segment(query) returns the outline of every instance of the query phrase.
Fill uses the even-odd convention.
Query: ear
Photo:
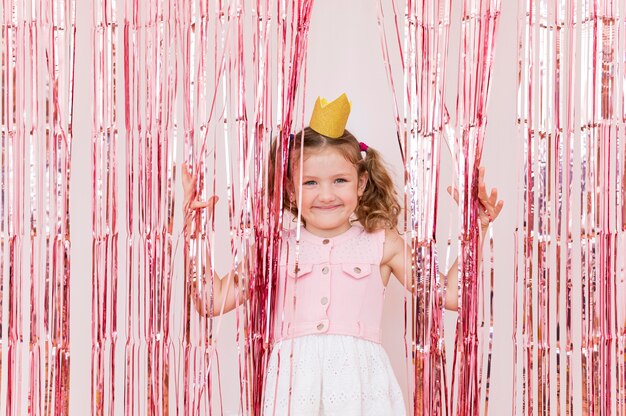
[[[359,176],[358,187],[358,196],[360,197],[363,195],[369,179],[369,175],[368,172],[365,172]]]

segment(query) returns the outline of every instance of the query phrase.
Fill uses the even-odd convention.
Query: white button
[[[321,299],[321,303],[322,305],[326,305],[328,302],[328,298],[326,297],[322,297]]]
[[[324,268],[323,266],[322,273],[324,274],[328,274],[329,270],[329,269],[326,265]]]
[[[324,329],[324,325],[325,324],[321,323],[317,325],[317,329],[320,331]]]
[[[321,242],[324,244],[328,244],[329,243],[329,239],[325,239]]]

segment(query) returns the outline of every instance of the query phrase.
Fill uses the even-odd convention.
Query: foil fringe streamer
[[[267,260],[276,258],[283,224],[282,209],[282,188],[288,138],[297,119],[295,109],[298,88],[301,84],[312,1],[288,2],[257,2],[250,8],[254,28],[251,34],[246,32],[246,4],[234,2],[218,11],[213,45],[207,38],[209,17],[204,1],[186,12],[188,21],[202,23],[185,29],[186,57],[184,61],[185,109],[185,158],[198,174],[200,192],[204,197],[216,193],[215,174],[218,149],[223,148],[226,164],[226,183],[228,220],[233,258],[232,269],[238,271],[238,300],[242,305],[236,311],[238,335],[241,410],[246,414],[261,414],[266,363],[272,343],[272,310],[277,291],[276,284],[277,262]],[[193,258],[199,270],[210,270],[209,279],[213,278],[214,251],[208,250],[215,235],[213,223],[204,217],[201,226],[207,233],[198,242],[193,241],[185,248],[186,264]],[[212,358],[221,318],[210,317],[200,324],[199,339],[204,341],[203,349]],[[193,339],[194,313],[186,300],[185,338]],[[270,157],[277,157],[276,177],[269,177],[265,164]],[[193,379],[193,370],[185,356],[185,385]],[[215,377],[211,363],[206,363],[208,384]],[[273,181],[274,199],[268,198],[266,185]],[[251,36],[252,60],[248,58],[246,40]],[[213,82],[207,71],[209,61],[214,63]],[[212,299],[211,284],[203,289],[208,299]],[[272,140],[277,142],[276,155],[270,155]],[[223,305],[209,305],[209,311],[219,311]],[[211,129],[218,123],[224,123],[214,134]],[[216,110],[220,116],[219,120],[211,120]],[[188,401],[193,402],[194,397],[185,398],[185,409]],[[209,403],[203,403],[203,407],[208,409]],[[236,284],[228,277],[231,286]]]
[[[516,260],[514,341],[516,346],[513,382],[513,414],[577,414],[624,415],[624,284],[624,239],[623,175],[624,169],[624,53],[624,2],[557,0],[528,0],[518,5],[518,133],[523,146],[522,182],[520,192],[522,209],[518,215]],[[580,378],[576,377],[578,362],[580,366]]]
[[[127,341],[125,353],[125,414],[140,414],[159,415],[177,411],[177,401],[171,402],[170,387],[176,371],[171,362],[174,351],[170,325],[174,278],[173,271],[173,257],[174,191],[175,187],[174,164],[176,157],[177,119],[178,34],[177,19],[178,2],[172,1],[139,2],[135,0],[125,3],[125,39],[124,58],[126,79],[124,93],[126,116],[126,141],[127,212],[126,221],[127,237],[126,255],[134,260],[127,269]]]
[[[445,0],[431,3],[406,1],[404,10],[405,20],[401,29],[395,2],[390,2],[395,24],[394,42],[388,41],[385,23],[385,7],[380,0],[377,9],[382,51],[389,82],[394,98],[394,112],[400,149],[403,159],[405,192],[404,205],[409,208],[405,211],[404,224],[404,233],[412,253],[406,253],[407,269],[414,271],[403,278],[411,297],[405,300],[405,347],[408,362],[410,356],[413,369],[406,381],[412,393],[412,409],[415,415],[440,415],[446,413],[445,404],[448,400],[445,379],[445,350],[443,340],[442,311],[445,282],[439,282],[436,249],[436,216],[438,197],[439,157],[444,131],[445,109],[442,97],[445,85],[451,2]],[[403,90],[397,92],[389,44],[397,44],[403,76]],[[402,119],[399,113],[397,93],[402,94]]]
[[[111,413],[123,406],[124,414],[210,414],[221,405],[216,339],[220,319],[201,319],[190,306],[187,282],[175,275],[174,192],[176,188],[177,108],[183,106],[184,157],[200,175],[199,185],[205,197],[216,191],[216,149],[223,144],[227,166],[228,217],[234,268],[242,267],[243,296],[252,301],[238,311],[242,412],[260,413],[264,367],[271,341],[268,315],[275,295],[275,255],[282,223],[280,191],[272,201],[260,190],[271,179],[280,190],[283,177],[268,178],[264,165],[272,137],[279,137],[279,159],[285,160],[285,142],[297,123],[298,86],[302,86],[307,32],[312,2],[232,2],[126,1],[123,8],[123,36],[118,30],[121,10],[115,1],[101,1],[93,7],[94,116],[92,130],[93,180],[92,413]],[[625,32],[624,3],[617,1],[529,0],[519,2],[518,59],[518,126],[523,152],[519,221],[516,234],[515,358],[512,414],[626,414],[626,334],[623,302],[626,234],[624,119]],[[0,300],[9,302],[0,312],[0,375],[0,393],[6,414],[67,414],[69,407],[69,263],[69,192],[74,98],[75,4],[70,0],[32,2],[2,1],[1,111]],[[435,234],[440,141],[451,123],[444,102],[450,1],[433,4],[407,1],[402,31],[395,1],[390,2],[396,24],[392,42],[387,42],[382,0],[378,3],[381,42],[392,89],[396,89],[389,48],[397,42],[403,71],[403,99],[393,104],[405,169],[406,203],[413,208],[406,221],[416,273],[407,280],[413,293],[406,306],[416,387],[412,405],[416,414],[478,414],[480,396],[487,414],[488,380],[477,334],[478,311],[484,310],[486,283],[476,271],[476,210],[471,197],[481,152],[499,1],[464,1],[463,44],[481,47],[463,50],[459,105],[451,134],[461,192],[460,217],[464,232],[460,239],[462,285],[457,347],[459,362],[450,391],[445,380],[440,305],[443,284],[431,278],[436,269]],[[212,271],[214,262],[207,250],[215,238],[212,223],[203,218],[204,237],[185,249],[185,268],[192,253],[200,266]],[[123,396],[117,393],[115,358],[119,336],[124,340]],[[180,319],[171,308],[176,296],[184,297],[187,306]],[[120,154],[119,111],[124,108],[124,151]],[[124,204],[125,232],[119,236],[120,203]],[[121,253],[126,262],[123,276],[118,272]],[[183,104],[179,104],[178,83],[182,78]],[[574,368],[578,361],[583,375],[577,380]],[[253,227],[270,217],[270,226]]]
[[[114,389],[116,374],[116,362],[118,279],[119,264],[118,251],[119,232],[118,227],[118,160],[117,149],[119,140],[117,116],[119,107],[116,97],[117,64],[116,60],[117,46],[116,1],[95,3],[93,13],[93,66],[95,75],[93,80],[94,106],[92,125],[92,171],[93,189],[92,204],[93,208],[92,225],[93,230],[92,253],[92,331],[91,372],[91,415],[115,414],[115,398]]]
[[[0,12],[2,46],[0,76],[1,94],[0,135],[2,154],[0,158],[0,187],[2,194],[0,204],[0,249],[2,256],[0,263],[0,375],[7,374],[7,379],[0,379],[0,394],[6,415],[35,414],[69,414],[70,342],[70,271],[69,184],[71,160],[74,88],[75,27],[75,2],[64,0],[30,3],[14,0],[4,0]],[[2,298],[8,299],[8,316],[2,316]],[[25,362],[28,373],[23,372]]]
[[[496,35],[501,5],[499,0],[464,1],[462,12],[459,72],[455,129],[459,198],[459,223],[461,230],[459,237],[459,311],[456,330],[455,361],[454,366],[459,371],[453,373],[451,392],[455,391],[455,381],[458,380],[456,409],[457,414],[475,415],[488,413],[489,376],[492,342],[486,342],[493,329],[492,322],[489,327],[489,332],[481,332],[481,319],[484,320],[484,305],[489,302],[492,309],[492,296],[488,301],[479,288],[484,284],[484,274],[478,271],[484,267],[478,259],[480,250],[477,189],[478,185],[478,169],[481,163],[487,119],[487,107],[493,70]],[[483,349],[486,343],[489,350]],[[493,321],[492,311],[489,318]],[[486,371],[485,380],[482,374]]]
[[[92,390],[92,414],[110,414],[123,409],[124,414],[210,414],[223,411],[217,343],[221,319],[212,315],[224,305],[213,305],[212,282],[214,275],[215,222],[202,214],[199,237],[183,243],[185,279],[173,273],[179,236],[174,234],[174,190],[176,186],[177,110],[182,106],[183,158],[196,176],[200,196],[205,197],[218,192],[217,164],[226,161],[225,177],[232,269],[239,271],[237,322],[241,409],[246,414],[260,414],[267,354],[272,344],[270,313],[275,295],[276,263],[264,260],[275,257],[282,228],[281,191],[269,200],[264,185],[275,180],[275,189],[282,189],[286,142],[297,120],[296,105],[299,85],[303,84],[303,71],[312,1],[239,1],[222,2],[162,0],[117,2],[102,0],[93,5],[94,114],[92,132],[93,203]],[[195,311],[190,288],[191,275],[200,276],[198,291],[208,300],[210,315],[206,320]],[[277,137],[279,168],[276,178],[269,178],[265,165],[270,155],[270,142]],[[123,392],[118,382],[115,358],[124,344]],[[170,309],[182,301],[182,314]],[[122,107],[124,124],[122,136],[119,131]],[[126,265],[122,275],[118,265],[124,257]],[[126,166],[123,175],[118,175],[119,166]],[[120,233],[119,223],[124,220],[125,230]],[[117,30],[123,18],[123,34]],[[123,85],[123,95],[118,92],[118,85]],[[217,156],[223,148],[224,158]]]
[[[482,151],[486,121],[485,113],[492,70],[496,28],[500,7],[499,1],[464,1],[463,6],[458,95],[455,121],[453,126],[444,102],[447,70],[446,59],[448,52],[451,2],[445,1],[427,3],[409,1],[405,3],[404,31],[400,28],[396,3],[390,2],[395,24],[395,42],[388,42],[385,24],[385,7],[378,1],[378,19],[383,57],[394,99],[394,111],[405,172],[405,205],[409,208],[405,217],[405,231],[412,247],[411,262],[413,273],[409,280],[412,294],[410,309],[405,302],[405,321],[411,330],[413,369],[413,413],[418,414],[479,414],[479,402],[484,401],[484,414],[487,410],[493,328],[493,260],[491,264],[489,285],[484,284],[484,276],[478,274],[478,234],[476,189],[478,168]],[[439,282],[436,247],[437,202],[441,140],[450,140],[461,193],[459,219],[463,232],[459,237],[459,315],[451,391],[445,378],[445,351],[443,339],[442,314],[445,282]],[[399,115],[397,94],[388,45],[397,43],[404,77],[403,98],[403,119]],[[488,332],[478,334],[479,309],[485,321],[485,303],[490,305]],[[488,342],[487,352],[479,347],[479,338]],[[458,401],[454,403],[454,390],[458,389]],[[484,296],[488,287],[490,297]]]

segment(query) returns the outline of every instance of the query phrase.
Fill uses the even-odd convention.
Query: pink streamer
[[[492,68],[496,23],[499,12],[499,2],[469,1],[464,3],[462,54],[457,105],[457,131],[453,154],[458,165],[455,170],[462,173],[459,186],[464,193],[460,201],[463,235],[459,237],[461,252],[459,289],[469,288],[468,292],[460,290],[460,316],[457,328],[457,339],[463,344],[458,344],[455,353],[459,352],[460,365],[453,367],[452,394],[458,378],[459,399],[455,406],[446,384],[442,320],[443,291],[438,281],[435,245],[440,144],[449,118],[443,101],[446,77],[446,62],[451,4],[445,1],[431,4],[408,1],[405,12],[404,46],[402,46],[395,4],[392,4],[396,25],[395,31],[404,72],[405,106],[404,126],[400,123],[397,109],[396,119],[405,168],[405,205],[410,208],[404,222],[415,236],[412,240],[413,254],[411,261],[416,270],[412,283],[413,294],[410,320],[412,329],[415,385],[413,407],[415,414],[454,414],[477,414],[479,397],[483,393],[486,415],[487,409],[493,322],[493,260],[490,270],[490,295],[488,300],[479,291],[477,252],[478,234],[475,174],[480,160],[485,124],[485,111]],[[484,316],[487,301],[490,309],[487,360],[479,358],[477,324],[479,305]],[[379,1],[378,17],[382,49],[391,88],[395,95],[395,86],[384,24],[384,8]]]
[[[0,325],[7,327],[7,380],[0,380],[0,390],[7,415],[30,414],[67,414],[69,407],[69,316],[70,251],[69,228],[69,181],[71,158],[73,101],[75,18],[73,1],[52,1],[32,4],[30,8],[21,2],[4,0],[0,11],[3,67],[1,75],[2,105],[0,132],[2,143],[2,196],[0,218],[2,261],[0,268],[0,300],[8,292],[8,317],[0,316]],[[28,374],[22,374],[22,362],[28,362]],[[20,390],[25,377],[27,389],[26,396]],[[4,358],[0,353],[0,375]],[[25,323],[23,311],[28,311]]]
[[[442,292],[438,282],[435,243],[437,195],[439,167],[439,153],[443,130],[444,109],[441,94],[444,88],[449,25],[445,22],[449,22],[450,2],[443,1],[432,5],[422,5],[407,1],[405,13],[404,47],[402,46],[395,4],[391,6],[395,17],[395,30],[404,76],[404,123],[400,123],[395,85],[384,23],[385,19],[382,1],[378,5],[378,22],[381,38],[381,45],[391,89],[394,94],[395,116],[399,141],[405,169],[405,205],[411,208],[405,217],[405,236],[411,229],[413,256],[407,256],[415,266],[415,275],[403,277],[412,293],[410,306],[405,300],[405,321],[413,339],[411,350],[414,365],[413,376],[413,411],[417,414],[442,414],[444,397],[447,403],[445,388],[445,357],[443,345],[443,329],[441,323]],[[405,343],[408,362],[410,347]],[[431,70],[435,67],[441,68],[440,72]]]
[[[619,252],[623,251],[620,226],[624,216],[620,211],[620,190],[624,156],[620,138],[624,122],[618,122],[618,115],[623,115],[623,59],[618,51],[624,48],[623,22],[618,24],[623,9],[618,2],[583,2],[578,10],[575,2],[567,0],[527,1],[519,14],[519,39],[518,122],[520,136],[524,138],[524,165],[523,212],[518,227],[523,233],[522,250],[516,254],[516,268],[523,271],[521,310],[515,306],[514,337],[521,331],[522,356],[515,354],[515,368],[521,366],[521,410],[523,414],[548,413],[554,411],[558,414],[623,414],[623,342],[620,338],[620,317],[618,292],[625,290],[619,282]],[[581,339],[577,340],[572,333],[572,319],[577,312],[571,296],[580,289]],[[575,381],[572,367],[576,357],[580,357],[582,378]],[[516,412],[519,375],[515,370],[513,412]],[[580,200],[576,199],[571,187],[580,179]],[[572,205],[578,203],[580,209],[580,221],[573,217]],[[575,244],[580,246],[578,265],[574,260]],[[582,391],[580,408],[576,406],[577,391]],[[574,139],[580,142],[579,153],[575,154]],[[556,360],[556,372],[551,371],[551,360]],[[550,401],[556,384],[556,402]],[[573,272],[580,265],[580,279]],[[520,313],[523,320],[521,328],[517,324]],[[551,307],[550,300],[554,295],[555,308]],[[580,30],[580,48],[576,36]]]
[[[204,198],[216,192],[218,183],[225,182],[232,268],[240,270],[240,306],[237,311],[241,412],[260,414],[263,398],[265,369],[271,344],[273,302],[277,295],[275,259],[283,225],[281,191],[270,200],[264,188],[271,180],[276,190],[282,189],[288,138],[302,123],[308,29],[313,1],[218,2],[165,0],[127,1],[122,11],[114,0],[94,2],[92,26],[93,61],[92,180],[92,413],[157,414],[209,414],[223,411],[217,342],[221,319],[200,317],[192,306],[188,283],[175,274],[174,201],[178,106],[183,105],[183,156],[198,175],[198,189]],[[523,152],[515,270],[513,414],[626,414],[626,336],[623,294],[625,233],[624,88],[626,34],[623,3],[614,1],[528,0],[520,3],[518,41],[518,128]],[[410,379],[415,414],[488,414],[493,320],[493,249],[488,272],[479,273],[476,188],[476,170],[481,158],[500,4],[495,0],[465,0],[463,6],[458,98],[452,129],[444,102],[451,1],[405,2],[405,19],[398,18],[396,1],[390,3],[395,23],[388,42],[384,3],[378,3],[381,46],[391,90],[405,177],[406,229],[412,249],[411,301],[405,301],[405,318],[412,343],[404,346],[415,362]],[[10,303],[0,310],[2,330],[0,364],[0,395],[7,414],[67,414],[69,407],[70,274],[69,197],[74,94],[75,6],[72,0],[33,2],[30,7],[14,0],[3,0],[0,11],[3,65],[0,80],[2,92],[0,242],[0,298]],[[452,383],[446,382],[441,307],[444,291],[435,277],[439,158],[444,129],[450,130],[460,192],[460,308]],[[184,247],[185,272],[190,277],[191,258],[209,280],[201,288],[214,310],[210,282],[214,275],[214,222],[203,216],[201,236]],[[276,177],[268,177],[265,169],[272,139],[278,137]],[[394,79],[391,48],[398,47],[404,82]],[[119,376],[114,357],[124,344],[123,388],[114,383]],[[217,162],[227,161],[225,177],[218,177]],[[580,358],[582,378],[577,380],[573,367]],[[185,311],[172,310],[180,293]],[[126,139],[124,150],[118,154],[119,138]],[[123,18],[123,37],[116,31]],[[579,311],[583,319],[571,327]],[[117,270],[125,257],[124,273]]]
[[[111,414],[115,412],[115,380],[116,374],[115,357],[118,334],[118,306],[119,250],[117,168],[119,164],[117,150],[119,136],[118,129],[118,120],[117,83],[118,73],[116,60],[118,47],[117,30],[116,1],[98,3],[94,6],[93,25],[93,61],[95,73],[93,88],[94,107],[92,133],[93,205],[92,279],[93,283],[92,302],[92,369],[91,406],[92,414]]]
[[[265,260],[276,257],[282,226],[282,200],[268,200],[265,190],[268,180],[275,181],[275,189],[282,189],[282,172],[278,171],[276,179],[263,176],[271,142],[275,126],[279,126],[278,143],[280,166],[284,168],[286,141],[292,129],[297,88],[302,82],[301,69],[304,61],[308,26],[312,2],[257,2],[254,9],[253,52],[252,59],[247,58],[245,11],[242,1],[229,6],[216,5],[214,39],[209,38],[210,16],[206,11],[204,3],[184,9],[183,21],[190,22],[200,18],[201,24],[190,27],[185,22],[183,79],[185,110],[185,157],[197,173],[200,193],[204,197],[215,193],[217,150],[221,145],[225,148],[228,221],[231,235],[230,244],[233,260],[232,268],[239,271],[239,300],[248,299],[237,311],[241,408],[247,413],[260,415],[267,355],[272,344],[271,313],[275,290],[276,264]],[[184,360],[185,412],[210,412],[210,408],[199,404],[202,397],[221,402],[221,397],[210,397],[213,376],[211,362],[204,363],[206,384],[192,391],[190,382],[198,377],[194,372],[203,371],[190,359],[195,348],[192,342],[196,318],[190,302],[186,301],[185,323],[188,346]],[[201,227],[207,231],[206,237],[190,241],[184,251],[187,270],[192,259],[198,270],[210,270],[209,279],[213,279],[213,251],[209,249],[214,235],[214,224],[203,217]],[[202,348],[214,359],[214,339],[219,331],[220,319],[212,316],[213,305],[209,305],[209,320],[198,322],[199,338],[208,341]],[[252,102],[247,99],[249,73],[253,74]],[[229,165],[235,149],[239,157],[236,171]],[[274,113],[272,86],[276,84],[278,111]],[[211,284],[208,279],[203,294],[212,302]],[[248,120],[248,102],[254,103],[253,120]],[[270,48],[271,42],[277,42],[278,60]],[[208,76],[210,69],[207,62],[214,62],[213,76]],[[276,39],[272,39],[271,25],[276,26]],[[213,120],[213,114],[220,114],[220,121]],[[275,72],[279,80],[271,78]],[[235,177],[240,185],[235,188]],[[199,137],[194,131],[203,132]],[[277,17],[278,25],[272,22]],[[221,128],[216,128],[221,120]]]
[[[479,345],[478,313],[485,301],[478,290],[480,282],[478,271],[478,252],[480,248],[478,242],[478,226],[477,174],[481,159],[486,123],[486,109],[489,96],[495,46],[495,37],[500,10],[500,2],[496,0],[477,1],[469,0],[464,2],[462,20],[461,51],[456,114],[457,118],[456,149],[463,156],[458,157],[459,187],[459,223],[463,229],[459,239],[459,316],[457,322],[456,351],[459,355],[457,413],[471,415],[480,413],[480,401],[483,394],[488,401],[489,389],[489,378],[481,385],[480,375],[482,368],[483,349]],[[487,367],[489,367],[490,351],[488,351]],[[456,385],[453,378],[452,387],[453,392]]]

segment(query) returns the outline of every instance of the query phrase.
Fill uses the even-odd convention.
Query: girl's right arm
[[[190,291],[196,309],[202,316],[216,316],[231,311],[238,305],[237,301],[238,291],[238,274],[233,270],[227,275],[221,278],[216,272],[211,279],[210,265],[207,271],[201,273],[202,277],[198,280],[196,269],[192,259],[190,269],[191,279],[189,279]],[[210,310],[211,300],[212,295],[212,310]]]
[[[232,310],[237,306],[238,284],[238,270],[232,270],[228,275],[221,277],[216,273],[211,274],[210,253],[206,253],[207,264],[204,270],[200,269],[202,265],[196,265],[195,257],[190,257],[188,275],[186,280],[190,286],[190,291],[196,310],[204,316],[215,316]],[[184,195],[183,213],[184,217],[184,225],[185,247],[186,252],[195,252],[193,245],[199,241],[200,219],[199,211],[207,208],[207,217],[211,219],[218,196],[213,196],[204,202],[197,199],[196,179],[189,171],[187,165],[183,165],[182,176]],[[209,311],[212,297],[212,311]]]

